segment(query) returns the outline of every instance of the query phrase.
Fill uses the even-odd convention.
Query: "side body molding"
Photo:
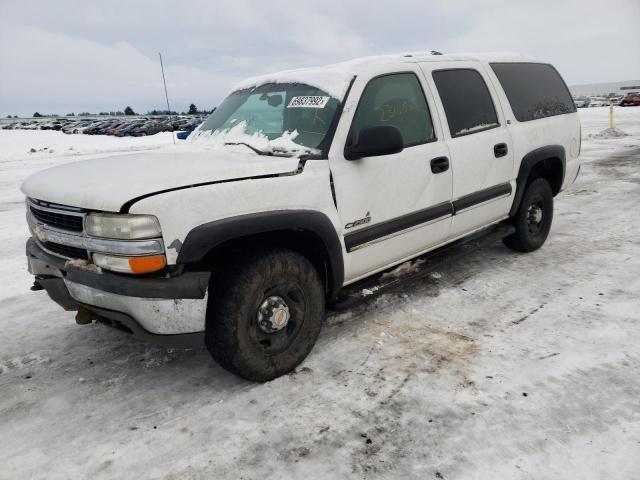
[[[344,272],[343,249],[334,226],[326,215],[318,211],[300,210],[279,210],[275,211],[264,212],[235,216],[203,224],[191,230],[186,237],[178,253],[177,263],[184,264],[201,261],[213,248],[228,241],[259,234],[288,231],[305,231],[313,234],[320,239],[324,247],[323,255],[327,262],[329,295],[333,296],[341,289],[344,281]]]
[[[554,159],[560,160],[562,167],[562,176],[559,183],[558,191],[563,182],[566,169],[566,156],[564,147],[560,145],[550,145],[538,148],[526,154],[522,159],[516,181],[516,190],[513,203],[509,215],[514,217],[519,206],[526,187],[529,175],[536,164]],[[554,195],[559,192],[554,190]]]

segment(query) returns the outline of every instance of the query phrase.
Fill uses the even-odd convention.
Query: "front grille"
[[[33,216],[39,221],[49,226],[56,228],[78,232],[83,232],[83,216],[66,214],[58,211],[42,210],[31,205],[30,210]]]
[[[45,242],[41,245],[47,250],[51,252],[68,258],[77,259],[87,259],[88,257],[87,251],[83,249],[60,244],[51,242]]]

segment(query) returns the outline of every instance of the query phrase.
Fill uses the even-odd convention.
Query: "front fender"
[[[310,210],[279,210],[241,215],[214,221],[200,225],[189,232],[181,246],[177,259],[177,264],[183,264],[199,262],[216,247],[228,241],[258,234],[291,230],[311,232],[321,239],[325,250],[324,254],[330,273],[330,292],[335,294],[342,286],[344,279],[344,263],[341,242],[330,219],[323,213]]]

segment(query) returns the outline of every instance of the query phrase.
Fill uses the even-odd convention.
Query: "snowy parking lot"
[[[27,234],[20,183],[33,172],[59,163],[154,148],[172,141],[169,133],[139,138],[94,137],[49,131],[0,131],[0,234],[5,268],[0,295],[0,479],[135,478],[189,479],[256,478],[585,479],[638,479],[640,466],[640,108],[615,108],[616,125],[626,136],[600,134],[608,125],[608,108],[582,109],[582,170],[575,184],[556,198],[554,225],[544,248],[528,255],[516,254],[497,243],[446,266],[407,289],[371,299],[352,310],[329,316],[312,355],[295,372],[265,384],[247,383],[218,367],[206,351],[167,350],[132,340],[124,334],[97,324],[80,326],[42,292],[31,292],[23,248]]]

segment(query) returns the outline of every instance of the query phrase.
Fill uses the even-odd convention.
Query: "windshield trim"
[[[357,77],[355,74],[350,81],[346,91],[336,110],[332,123],[329,128],[325,137],[318,148],[321,152],[320,157],[311,157],[307,159],[317,159],[328,160],[329,153],[340,120],[347,100],[353,85]]]

